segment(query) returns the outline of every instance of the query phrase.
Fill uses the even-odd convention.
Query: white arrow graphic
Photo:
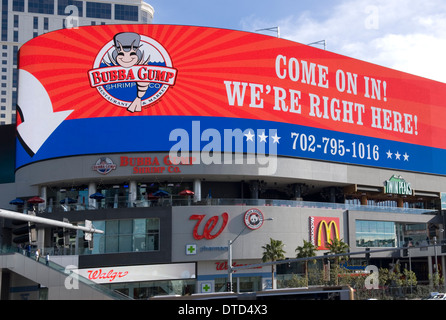
[[[74,110],[70,110],[58,112],[54,112],[50,98],[47,92],[39,80],[26,70],[19,69],[18,107],[20,108],[22,115],[22,123],[16,128],[21,139],[26,146],[34,155],[40,148],[43,144],[56,129]]]

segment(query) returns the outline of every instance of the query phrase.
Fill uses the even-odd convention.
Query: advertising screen
[[[35,38],[23,45],[19,51],[18,140],[16,168],[36,161],[74,155],[137,152],[168,151],[209,153],[210,151],[258,153],[438,174],[446,174],[443,160],[446,156],[446,127],[443,123],[446,116],[446,84],[411,75],[287,40],[259,34],[215,28],[171,25],[102,25],[54,31]]]

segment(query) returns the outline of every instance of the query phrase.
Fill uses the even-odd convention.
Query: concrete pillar
[[[89,196],[95,193],[96,193],[97,189],[96,187],[96,183],[92,182],[90,182],[88,188],[88,192]],[[88,202],[89,207],[92,208],[96,208],[96,200],[89,197]]]
[[[329,193],[330,191],[330,201],[331,203],[335,203],[336,201],[336,189],[335,187],[331,187]]]
[[[46,201],[38,205],[38,211],[45,211],[47,206],[47,200],[48,202],[47,195],[47,187],[45,186],[41,186],[40,188],[40,192],[39,196]]]
[[[250,187],[251,195],[251,199],[258,199],[259,191],[259,182],[257,180],[253,180],[251,181],[250,182]]]
[[[293,191],[293,200],[302,201],[302,186],[304,185],[297,183],[296,183],[292,185]]]
[[[361,195],[361,205],[365,205],[363,206],[367,205],[368,202],[367,195]]]
[[[40,248],[40,254],[42,255],[44,251],[45,245],[45,236],[46,232],[45,231],[45,227],[43,226],[38,228],[37,229],[37,240],[36,245],[39,250]]]
[[[193,184],[194,198],[194,202],[198,202],[201,201],[201,180],[199,179],[195,179]]]
[[[128,207],[133,207],[137,198],[137,185],[136,181],[130,181],[129,184],[128,205]]]

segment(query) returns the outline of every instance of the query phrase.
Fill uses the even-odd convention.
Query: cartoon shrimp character
[[[141,38],[139,34],[131,32],[122,32],[124,33],[119,33],[114,36],[114,50],[111,55],[107,54],[109,61],[108,63],[104,58],[103,61],[107,66],[116,66],[118,65],[124,68],[129,68],[138,65],[148,65],[150,58],[150,56],[144,61],[144,53],[140,49],[140,40]],[[133,113],[141,111],[141,100],[149,87],[149,83],[145,82],[137,82],[137,95],[133,102],[128,106],[127,110]]]

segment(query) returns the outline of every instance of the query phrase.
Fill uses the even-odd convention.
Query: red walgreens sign
[[[220,225],[219,223],[220,219],[219,216],[214,216],[208,219],[204,225],[204,227],[201,223],[207,215],[194,215],[190,216],[189,220],[197,220],[193,230],[193,235],[194,239],[199,240],[204,239],[211,240],[217,237],[222,233],[226,226],[228,222],[228,217],[229,219],[228,213],[224,212],[221,216],[221,220]],[[218,224],[220,226],[214,231]]]

